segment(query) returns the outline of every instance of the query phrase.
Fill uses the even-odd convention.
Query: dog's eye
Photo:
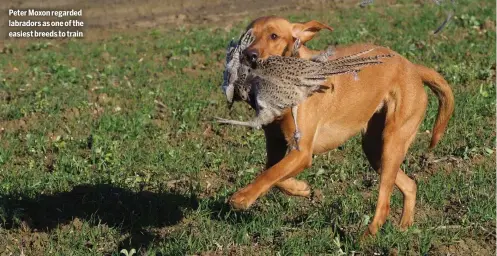
[[[278,37],[278,35],[274,33],[271,34],[271,39],[274,40],[276,40]]]

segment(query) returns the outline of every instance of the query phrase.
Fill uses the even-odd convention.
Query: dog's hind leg
[[[390,198],[395,184],[404,195],[403,211],[400,223],[400,228],[405,229],[413,224],[416,195],[416,183],[401,170],[400,166],[410,145],[414,139],[419,126],[423,119],[426,108],[427,96],[421,86],[416,99],[404,99],[403,106],[396,106],[397,109],[385,106],[380,112],[375,114],[370,120],[366,131],[363,135],[362,145],[365,153],[371,165],[380,175],[380,190],[374,218],[364,235],[376,234],[378,230],[385,222],[390,210]],[[398,111],[395,115],[393,111]]]

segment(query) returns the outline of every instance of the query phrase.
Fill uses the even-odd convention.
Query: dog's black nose
[[[254,49],[247,49],[243,51],[246,58],[251,64],[255,64],[257,60],[259,55],[258,56],[258,51]]]

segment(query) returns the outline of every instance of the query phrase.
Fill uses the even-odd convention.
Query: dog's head
[[[248,61],[254,64],[259,59],[265,59],[270,56],[291,56],[293,46],[296,39],[299,38],[303,44],[310,40],[322,29],[334,30],[331,27],[313,20],[305,23],[291,23],[287,20],[283,18],[274,16],[268,16],[259,18],[253,21],[246,29],[252,29],[255,39],[255,40],[243,53]]]

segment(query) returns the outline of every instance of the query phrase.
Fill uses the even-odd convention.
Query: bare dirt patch
[[[482,244],[481,241],[477,241],[470,238],[467,238],[452,244],[435,246],[434,251],[433,249],[434,254],[439,255],[495,255],[495,248],[493,244]]]

